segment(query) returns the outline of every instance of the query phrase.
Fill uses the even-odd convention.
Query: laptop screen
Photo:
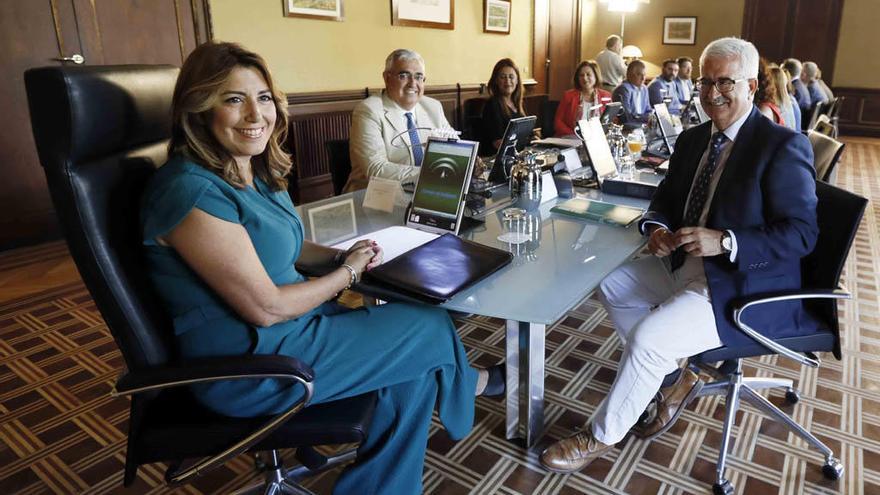
[[[654,105],[655,113],[657,117],[661,133],[671,153],[673,150],[675,140],[682,131],[681,127],[675,124],[666,104],[664,103],[659,103]]]
[[[510,119],[507,126],[498,149],[489,177],[489,181],[495,183],[505,182],[508,179],[509,171],[506,167],[504,157],[514,157],[517,150],[522,150],[525,146],[529,144],[529,139],[537,120],[537,116],[528,116],[518,118]]]
[[[414,192],[411,210],[407,219],[407,225],[426,231],[441,233],[450,232],[457,233],[463,211],[464,199],[476,159],[478,146],[478,142],[461,140],[457,141],[436,140],[432,138],[428,141],[422,166]]]
[[[617,172],[613,157],[599,118],[593,118],[579,121],[578,126],[586,147],[595,176],[600,186],[605,179],[615,176]]]
[[[699,123],[708,122],[709,118],[703,107],[701,102],[698,98],[694,98],[693,104],[696,111],[699,119]]]

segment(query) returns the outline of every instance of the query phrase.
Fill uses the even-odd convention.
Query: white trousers
[[[618,443],[636,422],[658,390],[665,376],[677,368],[679,360],[722,345],[718,335],[701,258],[688,257],[680,269],[671,273],[661,258],[646,256],[626,263],[614,271],[600,283],[599,297],[625,346],[616,377],[608,395],[591,419],[593,435],[601,442],[608,445]]]

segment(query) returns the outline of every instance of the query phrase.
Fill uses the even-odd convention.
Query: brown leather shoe
[[[688,404],[698,395],[704,384],[690,368],[684,368],[681,373],[678,380],[673,384],[659,390],[656,406],[657,410],[653,419],[643,424],[638,424],[633,428],[633,432],[637,437],[647,440],[652,440],[668,430],[675,422]]]
[[[540,462],[548,470],[559,473],[569,473],[581,470],[595,460],[613,449],[614,445],[606,445],[596,440],[591,431],[591,427],[587,425],[584,430],[564,439],[558,441],[546,449],[540,456]]]

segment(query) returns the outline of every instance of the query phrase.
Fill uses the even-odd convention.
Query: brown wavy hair
[[[581,62],[574,71],[573,82],[574,88],[583,91],[578,76],[581,70],[585,67],[589,67],[593,72],[596,81],[594,85],[594,91],[602,86],[603,82],[601,77],[601,73],[598,64],[595,60],[587,60]]]
[[[771,76],[769,62],[761,56],[759,63],[759,67],[757,79],[757,88],[754,99],[755,105],[759,105],[766,102],[771,102],[777,105],[781,104],[781,99],[779,96],[775,81]]]
[[[503,58],[496,63],[493,70],[487,85],[490,96],[496,97],[500,91],[497,80],[498,76],[503,69],[509,67],[513,69],[517,77],[517,85],[511,96],[511,98],[517,110],[522,115],[526,114],[523,108],[523,84],[519,69],[512,59],[508,58]],[[500,105],[505,117],[510,117],[511,113],[509,109],[506,105]]]
[[[239,67],[252,68],[261,74],[272,95],[276,112],[276,120],[265,150],[252,161],[255,175],[259,177],[274,191],[286,190],[287,186],[286,177],[292,166],[291,157],[282,147],[286,140],[288,124],[286,97],[276,89],[266,63],[262,57],[234,43],[210,42],[197,47],[187,58],[182,67],[175,86],[172,103],[172,131],[168,154],[182,154],[219,176],[236,188],[244,188],[246,184],[233,157],[211,132],[210,127],[213,109],[220,100],[220,92],[234,69]]]

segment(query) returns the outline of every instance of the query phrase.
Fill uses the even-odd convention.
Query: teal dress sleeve
[[[241,213],[237,204],[216,184],[207,178],[192,174],[182,175],[171,176],[161,187],[153,188],[144,200],[151,206],[144,209],[143,228],[145,245],[156,245],[156,238],[165,235],[175,228],[190,212],[193,208],[197,208],[217,218],[234,223],[241,223]]]

